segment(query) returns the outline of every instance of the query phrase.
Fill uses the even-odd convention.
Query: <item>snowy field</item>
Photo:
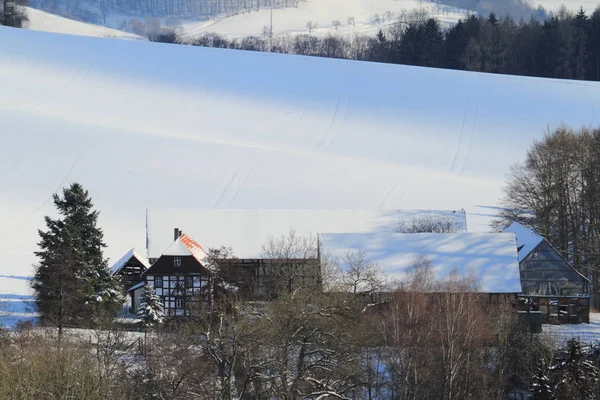
[[[546,10],[556,12],[561,8],[561,5],[565,5],[566,9],[574,13],[575,13],[582,7],[586,12],[589,17],[600,4],[599,0],[532,0],[530,3],[536,7],[539,5],[543,6]]]
[[[396,21],[403,11],[409,12],[419,9],[419,0],[309,0],[301,2],[297,8],[275,9],[273,13],[273,34],[287,33],[292,34],[309,33],[306,23],[311,21],[319,27],[311,32],[316,35],[325,35],[331,33],[341,35],[367,34],[374,35],[381,29],[385,29],[388,24]],[[183,21],[183,28],[186,33],[192,36],[207,32],[220,34],[232,38],[239,38],[249,36],[260,36],[263,32],[264,26],[268,27],[270,23],[270,9],[259,10],[261,11],[238,15],[232,17],[200,22],[194,21]],[[422,1],[422,9],[445,24],[453,24],[467,15],[467,11],[456,8]],[[348,17],[353,17],[355,24],[348,25]],[[332,21],[338,21],[342,24],[336,29]]]
[[[66,34],[97,37],[137,40],[147,40],[147,39],[137,35],[118,30],[68,19],[57,15],[33,8],[26,7],[27,13],[29,20],[25,27],[31,30]]]
[[[570,339],[574,337],[579,339],[585,343],[600,342],[600,313],[590,313],[590,324],[562,325],[547,325],[545,323],[542,327],[543,333],[547,335],[555,341],[557,345],[564,345]]]
[[[109,246],[105,253],[114,263],[132,247],[145,249],[145,213],[147,208],[466,209],[469,231],[488,231],[509,165],[522,160],[532,140],[541,138],[546,127],[554,127],[563,122],[575,127],[600,124],[600,84],[474,73],[394,65],[104,39],[0,28],[0,121],[0,252],[4,257],[0,277],[0,298],[19,316],[31,294],[28,283],[44,215],[54,213],[51,195],[75,180],[86,186],[101,214],[99,220]]]

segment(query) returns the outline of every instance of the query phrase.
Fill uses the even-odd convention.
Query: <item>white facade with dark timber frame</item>
[[[199,298],[204,289],[209,289],[210,273],[204,266],[203,260],[206,254],[203,248],[187,235],[175,229],[174,241],[141,277],[152,287],[163,302],[165,315],[169,317],[190,315],[190,309]]]

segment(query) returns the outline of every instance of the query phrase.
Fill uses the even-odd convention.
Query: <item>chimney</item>
[[[178,228],[174,228],[174,241],[178,239],[180,235],[179,229]]]

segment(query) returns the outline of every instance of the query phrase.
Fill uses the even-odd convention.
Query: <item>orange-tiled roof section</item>
[[[189,249],[193,255],[196,251],[200,250],[205,253],[207,252],[202,248],[203,247],[186,234],[182,234],[179,239],[184,246]]]

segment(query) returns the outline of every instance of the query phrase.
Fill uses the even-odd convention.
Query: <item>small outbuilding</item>
[[[150,267],[148,260],[133,247],[110,268],[110,273],[121,277],[125,291],[128,291],[131,287],[136,285],[140,282],[142,273]]]

